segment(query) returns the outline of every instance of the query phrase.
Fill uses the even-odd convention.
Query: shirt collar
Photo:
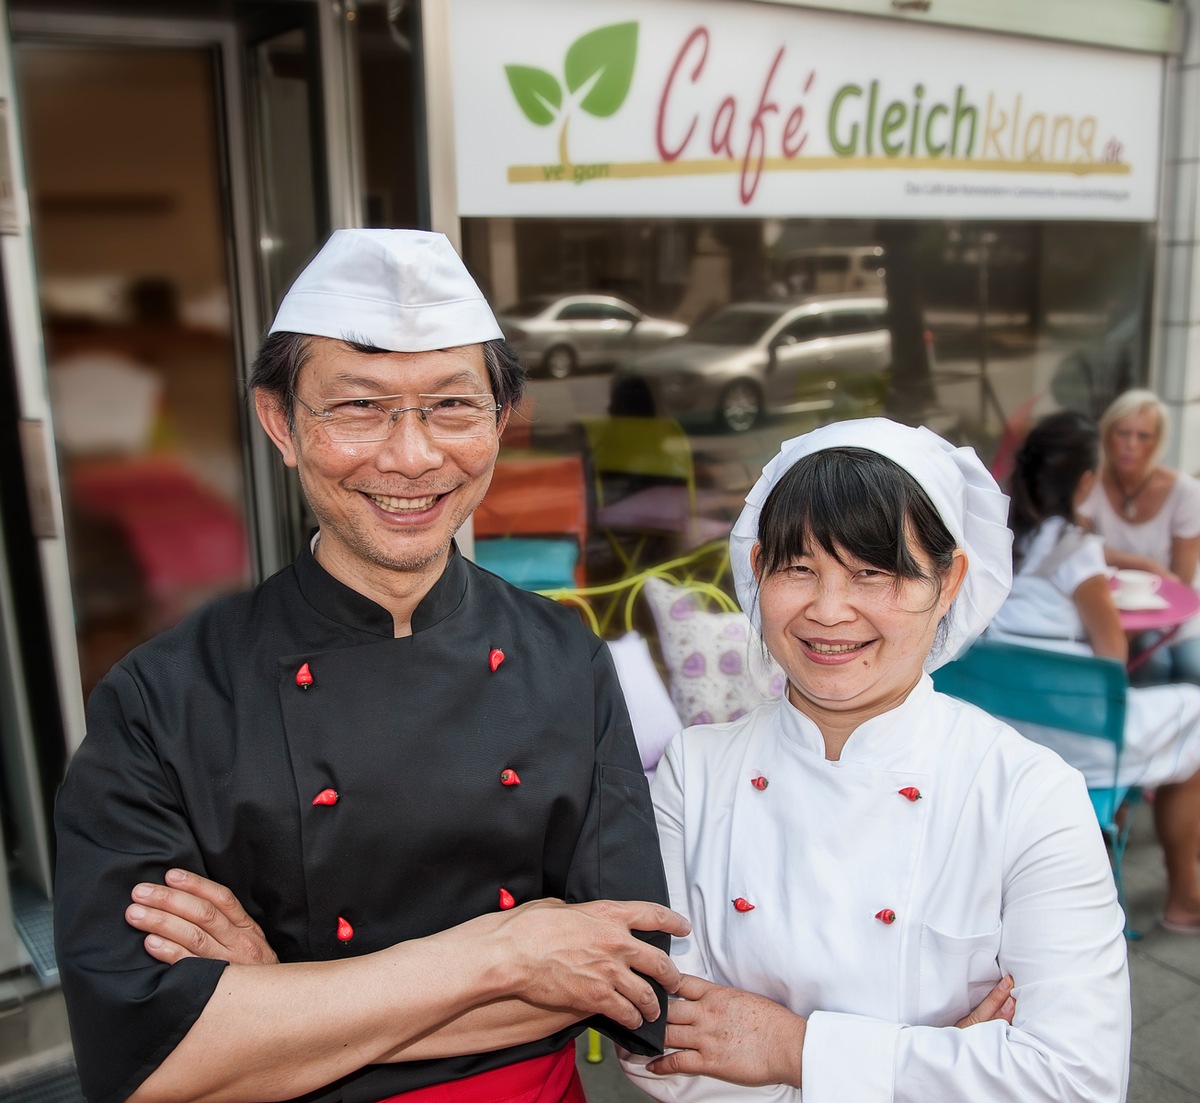
[[[391,613],[372,599],[346,585],[329,573],[317,560],[313,551],[316,541],[310,537],[304,543],[295,563],[295,570],[302,595],[319,613],[335,621],[374,634],[391,637],[394,633],[394,622]],[[448,562],[442,574],[412,613],[411,626],[415,634],[443,620],[460,605],[465,595],[468,579],[466,561],[459,551],[456,542],[452,542]]]
[[[869,719],[856,728],[843,748],[839,762],[882,767],[896,754],[903,751],[918,738],[921,727],[921,715],[926,709],[934,691],[932,678],[923,672],[920,679],[904,701],[893,709]],[[787,741],[804,749],[825,756],[824,740],[816,724],[790,702],[785,691],[783,696],[780,714],[784,736]]]

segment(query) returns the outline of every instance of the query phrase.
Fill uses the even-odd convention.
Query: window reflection
[[[212,55],[203,49],[48,46],[22,42],[15,53],[28,147],[26,151],[38,282],[85,696],[116,659],[212,595],[245,587],[249,580],[235,361],[230,329],[230,297],[226,271]]]
[[[1001,472],[1015,436],[1035,413],[1067,405],[1095,415],[1118,392],[1145,379],[1153,227],[1137,224],[889,222],[866,220],[616,220],[479,218],[463,220],[464,255],[531,372],[529,421],[519,450],[506,445],[500,460],[507,502],[534,501],[552,483],[530,462],[573,457],[585,473],[587,533],[580,539],[577,503],[558,520],[542,511],[540,539],[573,539],[580,549],[576,575],[598,584],[685,551],[735,520],[745,494],[781,440],[831,420],[882,414],[929,426],[976,451]],[[682,489],[682,499],[660,495],[648,509],[645,490],[672,485]],[[596,308],[604,301],[620,303],[635,321]],[[518,460],[527,465],[520,482],[504,464]],[[684,501],[690,523],[679,524],[677,501]],[[615,466],[613,450],[638,458]],[[612,511],[626,501],[618,532]],[[635,418],[648,419],[642,432],[629,429]]]

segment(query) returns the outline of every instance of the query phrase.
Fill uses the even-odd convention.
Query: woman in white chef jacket
[[[1131,1033],[1123,923],[1108,862],[1082,778],[1062,760],[976,708],[934,692],[928,672],[969,646],[1002,603],[1012,580],[1006,500],[971,449],[956,449],[933,433],[877,418],[834,424],[787,442],[752,490],[730,541],[739,600],[789,679],[786,693],[735,722],[689,728],[674,739],[658,769],[652,791],[673,906],[690,917],[694,931],[672,948],[687,979],[670,1006],[666,1056],[622,1059],[639,1088],[662,1100],[800,1100],[806,1103],[929,1103],[934,1100],[1105,1101],[1125,1099]]]

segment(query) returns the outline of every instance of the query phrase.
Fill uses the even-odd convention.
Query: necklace
[[[1127,520],[1134,521],[1137,513],[1136,500],[1149,484],[1154,476],[1156,469],[1152,469],[1146,477],[1131,493],[1126,491],[1122,482],[1115,470],[1112,472],[1113,480],[1122,499],[1121,511]]]

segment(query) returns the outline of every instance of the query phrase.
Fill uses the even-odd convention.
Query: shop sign
[[[1156,213],[1163,61],[1153,56],[733,0],[608,0],[603,4],[563,3],[559,0],[450,0],[458,202],[463,216],[787,216],[1154,220]]]

